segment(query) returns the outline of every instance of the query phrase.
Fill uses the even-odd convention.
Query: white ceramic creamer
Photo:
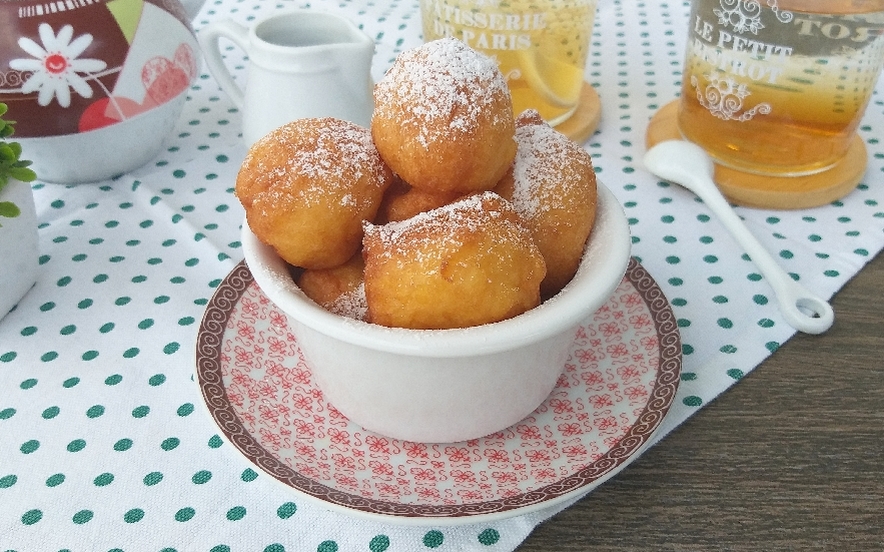
[[[249,146],[273,129],[296,119],[311,117],[335,117],[368,127],[373,109],[371,67],[375,44],[370,38],[350,21],[334,14],[305,10],[284,10],[258,20],[248,28],[231,20],[215,22],[203,28],[198,34],[209,70],[242,113],[244,142]],[[249,58],[245,90],[238,85],[222,59],[218,40],[223,37],[232,41],[246,52]]]

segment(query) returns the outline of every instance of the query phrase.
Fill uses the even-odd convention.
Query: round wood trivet
[[[790,177],[766,176],[743,172],[716,164],[714,179],[720,190],[731,203],[752,207],[775,209],[800,209],[820,206],[841,198],[851,192],[863,178],[868,160],[864,142],[858,135],[854,140],[846,156],[830,169],[813,175]],[[677,127],[677,100],[664,105],[652,118],[646,132],[646,145],[648,149],[663,140],[683,139]]]
[[[589,84],[584,82],[582,88],[577,110],[567,119],[554,128],[574,141],[582,144],[594,133],[600,121],[601,115],[601,105],[600,98],[594,88]]]

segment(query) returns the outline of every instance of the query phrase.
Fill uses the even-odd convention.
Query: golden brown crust
[[[491,189],[507,170],[515,155],[514,126],[511,98],[504,78],[495,62],[455,39],[449,38],[430,42],[399,55],[390,69],[374,89],[375,108],[371,125],[372,134],[379,151],[391,168],[413,187],[436,193],[454,192],[462,194]]]
[[[443,206],[456,200],[461,194],[453,192],[445,193],[436,193],[412,187],[400,179],[387,189],[375,220],[375,224],[382,224],[404,220],[421,213]]]
[[[540,301],[539,286],[546,272],[544,261],[530,234],[509,203],[493,192],[485,192],[421,214],[410,219],[381,226],[367,224],[364,240],[365,286],[369,321],[387,326],[421,329],[461,328],[494,322],[515,316],[538,305]]]
[[[348,122],[331,118],[298,119],[269,133],[250,148],[238,174],[235,193],[243,205],[250,228],[261,241],[275,248],[279,255],[290,264],[304,268],[330,268],[344,263],[358,251],[362,237],[362,222],[375,217],[384,192],[392,181],[392,173],[376,151],[369,130]]]
[[[310,269],[303,272],[297,282],[299,287],[309,298],[332,313],[360,320],[365,319],[367,308],[365,297],[363,276],[364,264],[361,253],[360,251],[345,263],[336,267],[325,269]]]
[[[546,124],[535,111],[529,110],[517,119],[516,140],[519,147],[512,168],[494,190],[502,196],[510,200],[530,230],[547,264],[547,275],[542,285],[542,295],[545,299],[559,292],[573,277],[579,265],[595,220],[597,196],[597,186],[591,158],[583,148]]]

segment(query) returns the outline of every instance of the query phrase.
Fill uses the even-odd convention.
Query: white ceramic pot
[[[13,178],[0,193],[0,202],[12,202],[21,210],[21,214],[14,218],[0,217],[0,272],[0,318],[4,317],[37,282],[39,259],[39,246],[35,206],[30,185]]]
[[[114,177],[144,165],[159,154],[166,138],[173,129],[183,108],[188,92],[184,91],[175,98],[160,105],[149,112],[140,114],[121,123],[74,134],[25,138],[16,135],[16,139],[35,161],[33,167],[42,182],[73,184],[96,182]]]
[[[38,0],[6,0],[0,3],[0,100],[9,107],[8,117],[16,122],[15,140],[22,145],[42,181],[69,184],[108,179],[141,166],[155,156],[180,115],[190,86],[199,73],[199,47],[187,13],[179,0],[126,3],[100,1],[55,3]]]
[[[181,0],[181,3],[190,20],[193,20],[199,13],[205,3],[206,0]]]

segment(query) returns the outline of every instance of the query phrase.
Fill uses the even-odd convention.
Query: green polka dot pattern
[[[207,414],[194,377],[194,343],[206,305],[223,279],[243,257],[239,233],[244,214],[232,190],[244,149],[240,139],[241,114],[204,68],[190,89],[182,114],[158,157],[133,172],[105,182],[72,187],[36,182],[33,186],[40,222],[40,280],[0,325],[0,548],[12,550],[100,550],[319,552],[513,551],[531,530],[531,524],[507,520],[453,527],[420,527],[361,521],[323,508],[291,492],[257,466],[246,463]],[[778,313],[774,294],[755,266],[699,200],[681,188],[657,181],[640,166],[647,120],[679,93],[689,2],[601,1],[586,76],[600,94],[604,111],[599,129],[585,144],[600,179],[622,203],[632,232],[633,254],[653,276],[670,300],[682,337],[683,368],[677,398],[661,431],[661,436],[739,381],[795,333]],[[880,83],[859,132],[870,154],[867,176],[852,195],[816,210],[787,212],[737,208],[747,225],[792,277],[825,297],[835,292],[884,246],[884,83]],[[418,3],[361,1],[322,4],[354,20],[377,44],[371,75],[379,79],[398,53],[421,43]],[[280,7],[315,7],[317,3],[245,0],[209,0],[194,21],[195,28],[227,17],[246,24]],[[235,75],[241,80],[249,63],[244,52],[229,45],[223,54]]]

